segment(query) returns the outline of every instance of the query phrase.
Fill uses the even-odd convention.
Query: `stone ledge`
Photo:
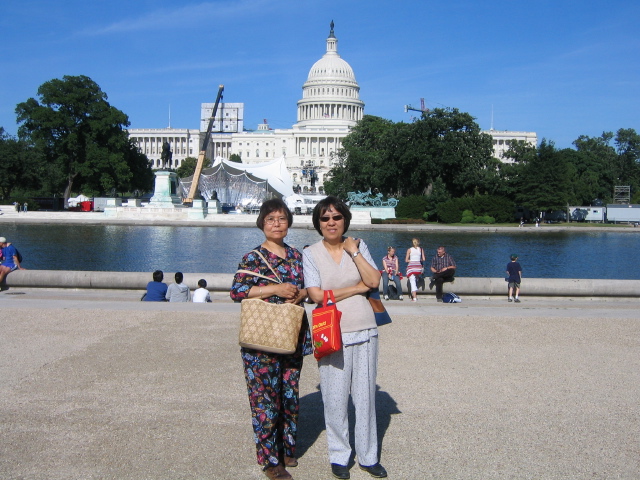
[[[148,282],[152,280],[152,272],[63,271],[51,270],[18,270],[9,274],[6,280],[6,287],[86,289],[129,289],[144,290]],[[640,280],[569,279],[526,278],[522,285],[522,294],[527,296],[554,297],[603,297],[640,298]],[[506,295],[507,285],[503,278],[458,277],[454,283],[444,283],[444,292],[451,291],[462,296],[495,296]],[[192,273],[184,272],[184,282],[192,289],[196,289],[198,280],[203,278],[207,281],[209,291],[228,291],[232,285],[233,274],[219,273]],[[171,283],[175,272],[164,272],[166,282]],[[427,289],[418,291],[420,295],[433,295],[434,291]],[[404,289],[407,281],[403,281]]]

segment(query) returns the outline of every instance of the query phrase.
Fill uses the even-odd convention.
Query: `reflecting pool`
[[[29,269],[59,270],[150,271],[155,270],[212,273],[233,273],[243,255],[263,241],[262,232],[256,228],[219,227],[90,225],[1,225],[0,234],[14,242],[24,257],[24,266]],[[419,238],[429,260],[438,245],[445,245],[458,264],[458,275],[466,277],[502,277],[511,253],[518,253],[524,277],[558,278],[640,279],[640,234],[607,231],[597,232],[546,232],[530,229],[511,233],[468,233],[449,231],[425,232],[374,232],[351,229],[350,235],[364,238],[379,266],[388,246],[396,246],[404,270],[404,257],[414,235]],[[298,248],[317,242],[321,238],[315,230],[292,228],[286,242]]]

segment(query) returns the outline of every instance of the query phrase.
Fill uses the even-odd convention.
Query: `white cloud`
[[[254,13],[263,13],[274,5],[267,0],[238,0],[234,1],[220,0],[189,5],[175,9],[162,9],[149,12],[145,15],[135,18],[126,18],[102,27],[81,30],[80,35],[95,36],[129,32],[134,32],[175,28],[177,24],[191,26],[204,21],[210,22],[214,20],[218,22],[225,19],[234,18],[240,15],[248,15]]]

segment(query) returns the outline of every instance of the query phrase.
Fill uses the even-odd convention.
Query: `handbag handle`
[[[276,277],[275,281],[273,278],[248,270],[240,269],[235,273],[243,273],[262,278],[271,281],[275,283],[282,283],[282,279],[280,277],[277,273],[267,261],[263,255],[257,250],[251,250],[258,255],[267,266],[274,274]]]
[[[336,301],[332,290],[324,290],[323,301],[323,306],[327,306],[329,299],[334,304],[338,303]]]

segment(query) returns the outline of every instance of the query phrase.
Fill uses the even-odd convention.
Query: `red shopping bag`
[[[342,347],[340,325],[341,312],[337,309],[335,298],[331,290],[325,290],[324,295],[323,306],[313,310],[312,315],[312,332],[314,351],[314,357],[318,360],[327,355],[338,351]],[[328,304],[329,300],[333,303]]]

